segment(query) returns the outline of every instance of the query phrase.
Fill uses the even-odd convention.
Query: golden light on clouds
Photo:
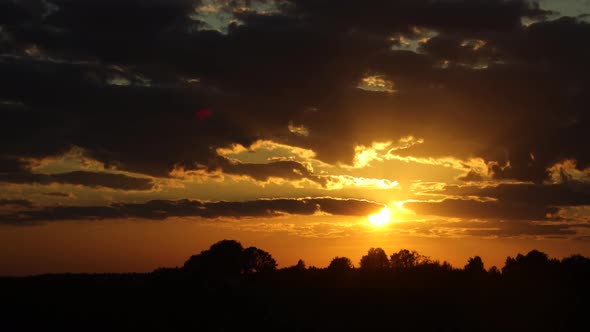
[[[293,133],[293,134],[306,137],[309,136],[309,130],[305,127],[303,125],[297,126],[292,123],[294,122],[290,122],[288,126],[288,128],[289,132]]]
[[[355,147],[355,155],[353,164],[355,168],[360,168],[368,166],[373,161],[381,161],[383,160],[381,151],[387,148],[392,142],[374,142],[372,147],[368,147],[361,145]]]
[[[252,156],[255,153],[267,152],[284,153],[288,154],[290,156],[295,156],[307,160],[316,158],[316,153],[312,150],[279,143],[269,140],[258,140],[249,147],[245,147],[240,144],[232,144],[231,146],[223,148],[216,148],[216,154],[230,158],[235,158],[239,155],[248,155]],[[242,159],[241,159],[241,161],[247,161]]]
[[[392,43],[391,50],[395,51],[398,50],[407,51],[411,51],[417,54],[423,53],[422,46],[430,40],[440,34],[438,31],[424,27],[418,26],[411,26],[411,33],[396,33],[387,39]]]
[[[468,255],[488,255],[500,263],[514,250],[499,252],[499,244],[482,245],[482,239],[500,242],[511,238],[528,250],[540,243],[559,243],[549,254],[590,253],[590,152],[587,140],[588,48],[581,40],[590,39],[590,11],[556,3],[581,3],[589,0],[486,1],[408,1],[345,2],[335,10],[329,1],[262,1],[230,0],[170,1],[109,1],[87,8],[72,1],[44,1],[37,7],[26,1],[9,1],[14,23],[0,24],[0,85],[0,112],[5,120],[0,158],[0,275],[73,271],[145,271],[176,265],[220,239],[235,239],[278,255],[282,267],[300,260],[323,267],[336,255],[348,254],[355,264],[367,248],[381,246],[388,250],[434,248],[427,245],[440,241],[430,255],[464,264]],[[98,24],[77,24],[85,20],[100,22],[99,15],[118,27],[133,27],[131,33],[119,34]],[[117,45],[130,45],[130,53],[102,42],[115,38]],[[300,61],[307,54],[316,55],[311,61]],[[123,252],[128,264],[119,264]]]
[[[368,166],[374,161],[381,161],[395,159],[397,156],[393,154],[396,151],[410,148],[415,145],[424,143],[424,139],[411,136],[401,137],[397,142],[390,141],[380,142],[373,142],[371,146],[357,145],[355,148],[355,155],[353,165],[356,168],[360,168]]]
[[[346,187],[357,187],[370,188],[387,189],[391,189],[395,188],[399,186],[399,182],[394,180],[371,178],[357,177],[351,176],[342,175],[338,176],[330,176],[327,183],[326,188],[332,190],[342,189]]]
[[[487,42],[483,40],[475,39],[467,39],[469,40],[464,40],[461,44],[462,47],[464,47],[474,50],[472,51],[477,51],[487,45]]]
[[[379,92],[394,93],[398,91],[394,89],[395,83],[391,81],[380,75],[371,75],[373,76],[368,76],[362,79],[361,83],[357,87],[360,89],[368,91]]]

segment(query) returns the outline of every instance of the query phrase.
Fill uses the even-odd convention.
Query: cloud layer
[[[318,213],[325,213],[333,215],[358,216],[365,216],[374,213],[383,208],[382,204],[363,200],[324,198],[311,198],[307,199],[274,199],[239,202],[205,202],[194,200],[154,200],[143,203],[114,203],[108,206],[60,206],[32,208],[31,202],[23,201],[12,201],[4,200],[0,201],[0,205],[14,205],[24,208],[12,213],[0,214],[0,224],[19,225],[28,225],[43,222],[67,220],[91,220],[135,218],[161,220],[173,217],[199,217],[211,219],[224,217],[237,219],[251,217],[265,218],[282,216],[286,214],[299,215],[310,215]]]
[[[590,24],[577,17],[556,17],[533,0],[370,0],[270,0],[266,1],[178,0],[33,0],[0,2],[0,178],[1,184],[74,185],[100,190],[151,192],[159,181],[176,180],[179,174],[244,177],[261,184],[277,179],[290,183],[306,181],[322,189],[353,187],[363,177],[388,190],[399,184],[380,175],[352,175],[352,169],[371,169],[377,161],[448,161],[466,173],[458,179],[469,182],[468,186],[448,186],[434,193],[442,200],[406,202],[406,207],[422,214],[457,218],[520,222],[562,220],[564,209],[590,205],[587,176],[590,163],[587,134],[590,119],[587,110],[590,85]],[[105,197],[104,206],[33,208],[7,219],[11,223],[47,220],[139,217],[158,219],[171,216],[232,217],[314,213],[318,209],[331,214],[364,215],[373,205],[360,201],[280,199],[239,203],[161,200],[138,203],[115,203]],[[232,159],[218,151],[238,146],[248,149],[261,140],[308,151],[314,158],[274,159],[252,162]],[[73,149],[102,166],[100,170],[80,169],[46,173],[34,171],[27,161],[61,158]],[[360,161],[362,147],[375,147],[378,142],[390,142],[391,148],[371,151],[388,155]],[[334,174],[311,166],[311,161],[335,168]],[[52,200],[70,196],[65,193],[44,195]],[[45,192],[63,192],[54,188]]]
[[[312,149],[322,161],[352,163],[355,144],[413,135],[424,138],[426,142],[405,151],[414,156],[480,157],[499,166],[493,168],[494,177],[539,181],[547,177],[546,169],[564,158],[575,158],[582,169],[590,165],[590,157],[582,145],[588,120],[584,107],[587,83],[590,25],[571,17],[522,25],[522,19],[541,19],[548,14],[537,3],[522,0],[500,1],[314,1],[298,0],[273,2],[274,12],[255,11],[257,2],[213,2],[234,19],[224,32],[203,29],[203,22],[197,19],[199,1],[57,1],[4,1],[1,10],[0,66],[4,121],[2,153],[15,157],[42,157],[59,155],[74,145],[83,148],[88,155],[113,167],[156,176],[166,176],[177,164],[189,169],[217,158],[211,149],[237,143],[247,146],[261,137]],[[395,94],[359,90],[355,87],[368,74],[378,74],[395,83]],[[419,44],[417,52],[399,50],[398,46],[413,40]],[[198,120],[193,115],[201,108],[211,109],[211,118]],[[308,136],[295,135],[288,130],[289,125],[306,127]]]

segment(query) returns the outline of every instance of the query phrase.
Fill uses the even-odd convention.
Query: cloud
[[[73,195],[69,193],[57,192],[48,192],[43,194],[47,196],[58,197],[65,198],[69,198],[73,197]]]
[[[483,236],[487,237],[489,236],[498,237],[529,236],[543,236],[547,237],[554,236],[571,236],[577,234],[576,230],[572,229],[572,228],[580,225],[552,225],[528,223],[510,223],[503,225],[498,225],[489,229],[471,229],[466,231],[466,234],[476,236]],[[589,225],[582,225],[586,227]]]
[[[21,2],[2,2],[0,18],[0,99],[24,106],[3,108],[0,129],[0,147],[3,157],[38,158],[61,155],[75,145],[106,166],[156,177],[167,177],[174,168],[194,169],[218,158],[217,149],[239,144],[248,147],[260,138],[312,150],[323,163],[354,165],[355,146],[371,147],[374,142],[394,142],[411,135],[424,141],[396,152],[397,157],[418,160],[468,160],[478,157],[493,166],[490,175],[498,179],[515,179],[540,183],[549,177],[548,167],[567,159],[576,161],[581,170],[590,166],[590,154],[584,145],[589,119],[586,112],[590,68],[588,64],[590,25],[569,17],[547,22],[541,19],[549,14],[534,1],[514,0],[405,1],[297,0],[276,2],[276,10],[268,12],[240,8],[249,2],[231,1],[218,4],[233,20],[223,32],[204,29],[201,21],[193,17],[202,2],[179,0],[74,1],[54,0],[31,6]],[[265,171],[289,178],[295,177],[283,163],[263,166],[225,165],[229,172],[242,173],[265,179]],[[366,77],[378,77],[380,82],[394,85],[396,93],[377,93],[356,88]],[[399,36],[417,41],[419,52],[391,50]],[[194,114],[201,109],[211,110],[211,116],[200,120]],[[526,26],[521,25],[522,18],[535,18],[539,22]],[[425,30],[433,33],[431,39],[423,39]],[[198,80],[198,84],[188,84],[187,79]]]
[[[152,190],[154,186],[153,180],[149,178],[130,177],[126,175],[102,172],[82,171],[74,171],[65,173],[49,174],[42,174],[23,171],[14,173],[0,173],[0,182],[20,184],[36,184],[47,185],[56,183],[61,184],[65,184],[80,185],[95,188],[107,188],[119,190],[134,190],[145,191]]]
[[[449,31],[510,30],[519,27],[521,17],[536,17],[548,14],[533,3],[519,0],[511,1],[495,0],[491,1],[479,0],[466,0],[452,1],[440,0],[390,1],[382,0],[372,1],[368,4],[352,0],[339,1],[335,0],[293,0],[288,2],[293,5],[292,10],[297,13],[311,15],[315,18],[324,20],[326,24],[337,24],[341,26],[352,26],[358,28],[364,28],[374,32],[386,32],[405,28],[411,31],[408,26],[414,25]]]
[[[5,206],[9,205],[21,207],[29,208],[33,206],[33,203],[27,200],[17,199],[0,199],[0,206]]]
[[[189,171],[182,169],[176,169],[171,174],[173,177],[186,179],[195,176],[202,178],[222,178],[222,175],[228,175],[236,177],[246,177],[262,185],[272,182],[281,184],[285,183],[289,183],[296,187],[300,187],[305,184],[305,180],[319,188],[326,190],[337,190],[350,187],[357,188],[372,188],[385,190],[397,187],[400,184],[396,181],[385,179],[358,177],[347,175],[337,175],[317,174],[311,165],[311,159],[307,162],[301,162],[293,160],[289,160],[290,157],[272,157],[268,163],[244,163],[237,160],[223,157],[219,157],[209,161],[207,166],[203,165],[196,171]]]
[[[44,207],[37,209],[22,210],[10,215],[3,215],[0,219],[0,223],[12,225],[28,225],[42,222],[68,220],[99,220],[108,219],[139,218],[161,220],[172,217],[199,217],[211,219],[220,218],[233,218],[237,219],[250,217],[267,218],[282,216],[286,214],[301,215],[310,215],[323,212],[335,215],[366,216],[383,208],[383,204],[363,200],[327,198],[290,199],[273,199],[239,202],[206,202],[194,200],[154,200],[143,203],[115,203],[108,206],[64,206]]]
[[[497,199],[502,202],[517,202],[525,204],[530,204],[546,206],[575,206],[590,205],[590,183],[584,182],[571,181],[566,183],[554,184],[529,184],[525,183],[515,184],[501,184],[494,186],[447,186],[442,190],[436,190],[430,192],[444,195],[489,197]]]
[[[419,214],[480,219],[525,220],[554,220],[561,219],[566,220],[571,219],[565,209],[573,207],[582,207],[590,205],[590,182],[569,181],[564,183],[552,184],[506,183],[495,185],[486,184],[461,186],[453,185],[438,186],[432,189],[426,189],[422,194],[441,195],[447,199],[440,201],[409,202],[403,205]]]
[[[307,179],[317,183],[324,187],[326,186],[327,180],[319,176],[314,175],[312,167],[296,161],[286,160],[272,161],[268,163],[242,163],[237,161],[233,161],[223,157],[219,157],[210,161],[207,167],[209,173],[219,169],[226,174],[247,176],[257,181],[266,182],[271,178],[275,178],[293,181],[298,180]]]
[[[510,220],[462,221],[428,220],[429,221],[399,223],[392,226],[393,230],[398,231],[403,233],[412,232],[416,234],[427,236],[446,237],[480,236],[483,237],[520,237],[524,236],[547,237],[561,236],[566,237],[571,237],[577,234],[580,229],[587,229],[589,224],[570,223],[528,222]]]
[[[469,182],[476,182],[483,181],[484,179],[484,177],[480,174],[472,170],[471,170],[466,174],[464,175],[459,177],[458,180]]]
[[[447,217],[474,219],[524,220],[544,220],[550,218],[560,210],[554,207],[549,207],[541,205],[527,204],[516,202],[486,201],[485,202],[466,199],[445,199],[445,200],[433,202],[408,202],[404,204],[404,208],[410,209],[421,215],[431,215]]]
[[[38,159],[63,155],[74,146],[82,148],[86,157],[100,161],[106,166],[153,176],[166,177],[171,170],[179,165],[194,169],[196,162],[204,163],[214,154],[209,150],[212,145],[224,146],[230,143],[238,143],[247,146],[252,142],[244,132],[215,108],[211,117],[201,121],[195,118],[195,112],[209,103],[199,98],[199,91],[178,83],[176,87],[154,86],[106,86],[106,79],[113,69],[90,64],[55,63],[46,61],[0,59],[0,68],[5,74],[0,80],[0,86],[7,89],[2,93],[17,96],[32,108],[26,112],[7,112],[2,127],[2,151],[7,156]],[[60,77],[61,84],[57,87],[54,83],[55,77]],[[134,140],[127,139],[133,130]],[[174,110],[167,114],[166,109]]]

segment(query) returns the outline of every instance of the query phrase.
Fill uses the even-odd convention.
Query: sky
[[[159,267],[182,266],[185,260],[221,239],[234,239],[270,252],[282,268],[303,260],[310,266],[325,267],[334,256],[349,256],[355,264],[370,247],[380,247],[390,254],[405,247],[461,268],[471,256],[480,255],[487,266],[502,266],[507,256],[539,249],[557,258],[579,253],[590,256],[590,152],[588,100],[590,93],[590,1],[462,0],[250,0],[0,0],[0,272],[0,276],[71,272],[147,272]]]

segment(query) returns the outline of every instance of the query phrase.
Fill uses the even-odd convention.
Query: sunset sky
[[[487,266],[502,266],[507,256],[537,248],[556,258],[578,253],[590,256],[590,1],[586,0],[274,0],[0,0],[0,276],[66,272],[147,272],[161,266],[181,266],[188,257],[223,239],[235,239],[271,252],[281,267],[293,265],[301,258],[309,265],[325,267],[334,256],[348,256],[356,264],[369,247],[381,247],[389,254],[405,247],[461,268],[471,256],[480,255]]]

